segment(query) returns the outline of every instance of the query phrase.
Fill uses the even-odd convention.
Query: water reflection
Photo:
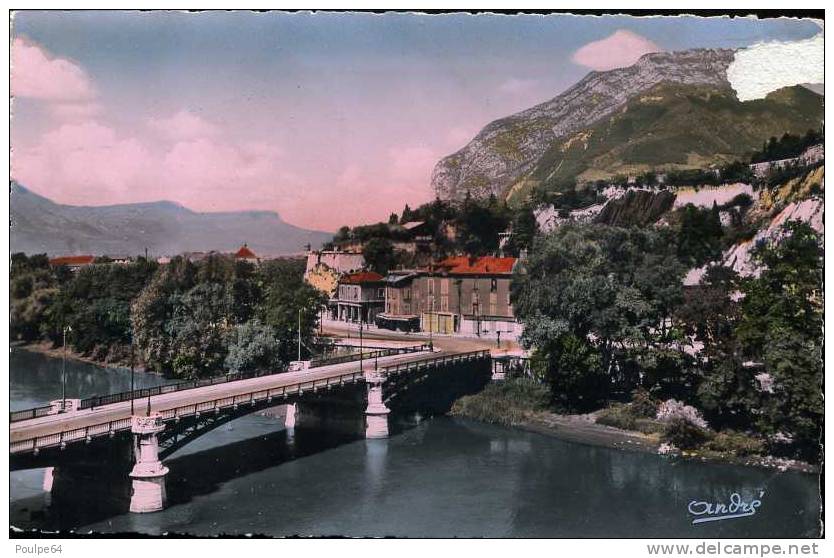
[[[296,426],[291,437],[281,416],[249,415],[224,425],[186,445],[167,459],[169,507],[162,512],[144,515],[128,514],[116,495],[87,490],[122,480],[91,475],[87,472],[64,472],[74,488],[56,492],[49,503],[42,489],[43,476],[32,477],[29,470],[12,473],[11,523],[22,527],[103,532],[179,532],[200,535],[259,533],[268,535],[446,537],[456,536],[517,537],[802,537],[819,535],[819,507],[818,476],[669,459],[653,455],[574,444],[527,432],[442,417],[419,421],[414,416],[393,425],[388,440],[363,440],[360,429]],[[726,502],[734,491],[748,499],[763,490],[762,505],[754,517],[694,525],[686,507],[692,499]]]

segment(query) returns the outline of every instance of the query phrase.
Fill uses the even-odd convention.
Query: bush
[[[665,425],[653,419],[643,418],[635,419],[635,430],[645,434],[662,434],[665,428]]]
[[[658,408],[658,403],[650,395],[648,391],[642,388],[638,388],[632,392],[632,401],[630,405],[631,414],[636,418],[653,418],[656,416]]]
[[[647,434],[658,433],[662,431],[664,426],[653,418],[657,408],[656,404],[650,397],[646,390],[638,389],[634,393],[632,402],[627,404],[616,403],[598,413],[596,423],[626,430],[635,430]]]
[[[673,418],[667,421],[663,429],[661,437],[662,441],[669,443],[681,449],[693,449],[698,447],[710,438],[710,432],[704,428],[698,426],[684,418]]]
[[[548,387],[528,378],[514,378],[505,382],[489,384],[481,393],[460,398],[452,406],[451,414],[491,423],[510,425],[522,422],[528,413],[543,410],[549,402],[550,394]]]
[[[765,447],[763,441],[759,439],[742,433],[729,430],[718,433],[704,444],[704,449],[741,456],[760,455],[764,452]]]
[[[631,411],[629,405],[618,403],[600,411],[596,419],[596,423],[626,430],[635,430],[636,426],[636,420]]]
[[[699,411],[695,408],[673,399],[669,399],[661,404],[658,408],[656,418],[663,422],[671,422],[679,420],[683,420],[701,429],[706,430],[709,426]]]

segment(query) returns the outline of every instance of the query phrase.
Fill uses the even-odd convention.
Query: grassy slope
[[[745,102],[739,102],[731,89],[662,84],[632,100],[620,111],[575,134],[558,139],[540,159],[530,174],[522,179],[519,185],[511,190],[511,200],[529,193],[530,189],[541,183],[550,189],[559,189],[566,179],[593,180],[607,178],[617,174],[637,173],[652,169],[696,168],[746,157],[766,139],[786,132],[799,133],[818,127],[823,117],[823,98],[803,87],[790,87],[772,93],[764,99]]]

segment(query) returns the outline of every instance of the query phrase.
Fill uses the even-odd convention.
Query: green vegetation
[[[30,341],[37,339],[42,335],[46,313],[53,303],[55,296],[58,292],[58,286],[65,273],[60,276],[53,273],[50,268],[48,258],[42,254],[29,257],[21,253],[11,255],[10,278],[10,334],[11,340]]]
[[[646,432],[660,432],[663,440],[682,448],[747,455],[764,452],[819,461],[822,417],[822,253],[819,237],[808,224],[787,222],[777,240],[757,247],[753,253],[763,271],[759,277],[740,279],[730,268],[710,267],[697,291],[685,296],[681,282],[684,271],[715,248],[714,236],[703,242],[697,231],[709,226],[692,217],[680,242],[672,230],[624,229],[601,225],[566,225],[536,240],[530,260],[514,280],[512,298],[516,314],[525,325],[524,344],[535,348],[535,367],[551,389],[550,405],[558,411],[585,412],[608,406],[599,414],[599,423]],[[668,416],[660,427],[652,417],[658,401],[678,400],[690,415]],[[686,350],[693,343],[703,344],[703,349],[694,355]],[[706,420],[691,419],[702,411]]]
[[[537,381],[527,378],[513,378],[501,383],[494,383],[487,385],[483,391],[477,394],[463,397],[455,402],[452,409],[452,414],[490,423],[509,425],[522,423],[529,414],[546,408],[550,397],[548,388]]]
[[[362,253],[367,267],[371,270],[384,275],[396,263],[396,256],[392,242],[388,239],[383,237],[373,237],[364,245]]]
[[[165,266],[139,258],[135,263],[123,264],[98,263],[72,272],[63,267],[51,269],[45,256],[16,254],[12,258],[11,280],[12,314],[11,324],[12,338],[29,342],[44,340],[60,345],[67,326],[67,344],[75,351],[95,360],[111,363],[127,363],[131,358],[131,343],[137,363],[172,377],[191,378],[210,376],[226,371],[245,372],[279,368],[297,357],[298,318],[300,310],[303,353],[308,356],[322,295],[303,281],[304,261],[274,260],[257,266],[222,255],[213,255],[195,264],[179,256]]]
[[[751,157],[751,162],[755,163],[767,161],[779,160],[797,157],[809,147],[824,142],[824,137],[823,132],[811,129],[801,136],[788,133],[784,133],[780,138],[772,137],[764,144],[762,150],[753,153]]]
[[[687,268],[676,256],[674,236],[670,230],[624,229],[602,225],[565,225],[536,242],[525,273],[519,273],[514,279],[512,299],[517,317],[525,324],[525,341],[547,360],[547,378],[553,389],[554,404],[562,410],[584,412],[596,409],[609,399],[623,393],[629,393],[641,385],[671,397],[685,387],[685,357],[676,348],[682,339],[680,330],[669,326],[667,318],[683,300],[681,281]]]
[[[379,223],[351,228],[346,226],[340,228],[329,247],[345,242],[357,242],[362,244],[363,254],[369,268],[382,274],[397,266],[409,267],[423,265],[450,255],[464,253],[478,256],[497,253],[499,249],[499,234],[511,228],[513,233],[505,250],[506,255],[517,255],[520,251],[529,247],[538,229],[532,208],[529,204],[514,208],[492,195],[480,200],[468,193],[463,201],[457,202],[437,199],[413,209],[406,205],[400,217],[392,213],[387,223]],[[429,239],[430,243],[417,246],[414,254],[394,249],[393,243],[411,241],[415,235]],[[413,233],[401,225],[419,221],[423,223],[418,233]]]
[[[720,220],[719,209],[715,203],[710,210],[699,208],[692,204],[688,204],[679,210],[681,222],[677,242],[677,254],[679,259],[692,267],[699,267],[708,262],[718,260],[723,252],[722,238],[723,232]]]
[[[659,171],[669,172],[666,183],[678,185],[712,184],[751,180],[749,170],[743,162],[753,156],[754,161],[795,155],[807,146],[820,141],[815,132],[801,137],[792,135],[817,126],[823,115],[823,98],[800,86],[785,88],[757,101],[739,102],[732,90],[678,85],[663,83],[629,102],[625,108],[568,138],[559,138],[536,162],[529,176],[539,185],[534,197],[546,198],[548,192],[565,192],[575,189],[574,185],[584,177],[605,178],[617,184],[617,175],[637,175]],[[783,140],[771,139],[761,151],[756,151],[763,139],[788,131]],[[714,165],[719,173],[703,169]]]

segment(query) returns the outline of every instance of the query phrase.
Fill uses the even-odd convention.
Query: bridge
[[[303,369],[259,375],[229,375],[73,401],[55,402],[50,406],[13,412],[10,417],[10,469],[71,465],[75,462],[132,462],[130,510],[136,513],[158,511],[165,506],[165,477],[168,471],[161,461],[185,444],[223,424],[241,416],[281,405],[286,405],[286,426],[291,429],[297,421],[299,404],[326,406],[343,402],[361,403],[367,438],[388,437],[388,414],[399,405],[418,408],[430,399],[446,401],[447,407],[455,397],[477,390],[490,379],[491,359],[489,350],[462,351],[450,348],[431,349],[427,344],[408,347],[391,348],[311,362]]]

